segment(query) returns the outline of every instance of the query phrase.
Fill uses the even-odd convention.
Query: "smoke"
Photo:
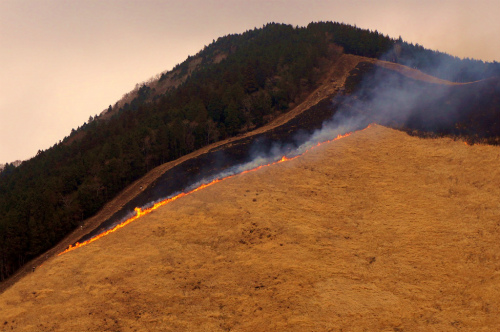
[[[144,209],[160,201],[168,199],[184,192],[188,192],[200,186],[211,182],[217,179],[223,179],[265,165],[275,163],[283,157],[292,158],[301,154],[319,143],[331,140],[338,136],[364,128],[369,124],[373,122],[385,125],[405,125],[412,121],[417,123],[419,118],[415,114],[425,115],[429,121],[425,121],[426,128],[435,127],[439,124],[438,117],[427,114],[429,107],[448,94],[447,88],[440,85],[420,82],[387,69],[371,65],[365,69],[362,81],[357,84],[352,94],[336,96],[331,103],[339,106],[331,118],[323,122],[321,128],[312,132],[298,131],[286,142],[263,139],[253,142],[245,161],[232,166],[187,185],[181,190],[143,206]],[[229,157],[224,155],[222,151],[218,151],[217,159],[219,165],[226,164]],[[207,168],[199,173],[209,173]],[[451,112],[445,118],[454,117]],[[210,170],[215,168],[212,164]]]
[[[302,154],[313,146],[344,134],[364,128],[371,123],[377,123],[382,125],[445,133],[454,131],[455,123],[463,120],[472,98],[460,85],[440,84],[419,80],[405,76],[399,72],[369,63],[361,63],[351,74],[346,83],[347,94],[339,94],[331,101],[335,108],[333,116],[322,124],[321,128],[311,132],[297,131],[285,142],[262,139],[253,143],[246,158],[237,164],[228,161],[229,157],[224,155],[223,150],[218,151],[210,170],[201,170],[201,174],[212,174],[190,183],[186,182],[184,188],[143,206],[142,209],[150,207],[157,203],[212,182],[217,179],[223,179],[265,165],[277,162],[284,156],[291,158]],[[130,212],[127,216],[115,225],[135,215],[135,212]],[[450,69],[445,66],[441,69],[436,67],[435,71],[445,71]]]
[[[331,140],[339,135],[365,128],[371,123],[376,123],[387,126],[428,131],[444,134],[456,133],[455,127],[457,123],[464,120],[474,107],[474,101],[471,95],[470,88],[467,84],[444,83],[436,83],[432,80],[427,80],[426,75],[420,75],[420,79],[409,77],[397,71],[369,63],[361,63],[345,84],[352,86],[350,95],[337,95],[331,103],[340,105],[332,117],[324,122],[321,128],[311,133],[297,132],[291,143],[273,142],[267,146],[257,143],[252,149],[250,155],[250,161],[230,168],[219,174],[209,178],[207,181],[240,173],[253,168],[275,162],[284,156],[290,158],[301,154],[313,146],[319,143]],[[456,68],[452,67],[453,62],[443,60],[438,62],[432,69],[436,73],[453,79],[458,77]],[[202,185],[202,181],[192,186]],[[420,59],[414,59],[418,63]]]
[[[474,96],[477,92],[468,84],[456,84],[452,83],[444,84],[427,81],[425,76],[421,75],[421,79],[411,78],[399,72],[379,66],[370,64],[361,64],[362,80],[356,84],[348,81],[355,80],[355,76],[349,78],[347,83],[353,85],[352,94],[342,97],[341,106],[331,120],[327,121],[319,132],[313,134],[313,140],[321,140],[338,131],[353,131],[374,123],[392,127],[410,129],[441,134],[460,134],[456,129],[456,123],[467,121],[468,117],[477,105]],[[436,68],[435,71],[449,71],[448,64],[444,64],[442,68]]]

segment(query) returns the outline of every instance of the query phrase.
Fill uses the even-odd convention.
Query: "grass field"
[[[446,139],[420,139],[376,125],[341,140],[322,146],[295,160],[235,177],[178,200],[91,244],[50,260],[0,295],[0,331],[459,331],[496,331],[500,323],[500,147],[470,145]]]

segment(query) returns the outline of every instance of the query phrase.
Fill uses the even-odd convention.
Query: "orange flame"
[[[214,184],[241,174],[245,174],[251,172],[270,166],[295,159],[303,155],[316,147],[326,143],[328,143],[347,137],[353,133],[349,132],[343,135],[339,135],[333,139],[323,142],[319,142],[301,154],[293,157],[289,157],[283,156],[280,160],[265,165],[261,165],[255,168],[221,178],[216,179],[208,183],[203,184],[188,192],[184,192],[172,197],[156,203],[152,206],[144,209],[137,207],[133,210],[137,214],[133,216],[110,229],[90,239],[80,243],[78,242],[73,245],[70,245],[67,249],[57,255],[59,256],[66,253],[94,242],[101,238],[122,228],[141,217],[150,213],[157,209],[178,199],[208,187]],[[364,129],[370,128],[370,125]]]

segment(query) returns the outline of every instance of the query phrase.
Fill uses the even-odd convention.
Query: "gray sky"
[[[381,32],[395,38],[401,35],[405,40],[461,57],[500,61],[500,0],[418,0],[371,0],[333,0],[329,1],[301,0],[185,0],[181,1],[139,0],[0,0],[0,163],[29,159],[40,149],[45,150],[69,134],[72,128],[80,126],[92,115],[98,114],[140,83],[161,72],[170,69],[189,55],[193,55],[214,39],[231,33],[240,33],[269,22],[277,22],[303,26],[313,21],[338,21]]]

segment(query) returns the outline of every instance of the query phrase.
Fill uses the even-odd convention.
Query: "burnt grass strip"
[[[137,196],[126,204],[111,217],[94,230],[83,236],[78,242],[83,242],[111,228],[132,214],[135,207],[146,207],[153,202],[160,200],[181,192],[204,179],[212,177],[231,167],[251,161],[255,150],[267,153],[275,143],[289,148],[288,152],[303,142],[297,137],[308,137],[342,108],[350,116],[362,116],[365,120],[361,127],[373,122],[405,131],[410,134],[422,137],[429,137],[430,133],[439,137],[448,136],[459,137],[470,142],[480,142],[490,144],[500,144],[500,77],[460,86],[444,86],[417,81],[385,69],[380,70],[377,77],[365,79],[363,89],[359,89],[362,77],[373,69],[373,65],[362,63],[351,72],[346,84],[346,96],[330,95],[284,124],[263,133],[244,138],[228,143],[199,156],[187,160],[167,171]],[[391,95],[386,96],[389,100],[382,107],[393,108],[392,114],[406,114],[406,117],[381,120],[373,116],[379,113],[375,104],[365,103],[361,109],[355,106],[358,100],[370,100],[379,90],[397,91],[403,86],[409,91],[419,91],[424,98],[422,102],[406,104],[395,99],[390,104]]]
[[[112,216],[92,231],[80,238],[77,242],[83,242],[111,228],[131,215],[136,207],[146,207],[154,202],[183,191],[204,179],[212,177],[231,167],[252,161],[252,152],[256,150],[267,152],[275,144],[288,147],[289,151],[302,142],[297,137],[307,137],[322,126],[323,122],[331,118],[339,108],[342,101],[334,99],[334,95],[330,95],[281,126],[272,129],[266,132],[231,142],[216,148],[206,153],[187,160],[167,171],[145,189],[137,196],[126,204]]]

